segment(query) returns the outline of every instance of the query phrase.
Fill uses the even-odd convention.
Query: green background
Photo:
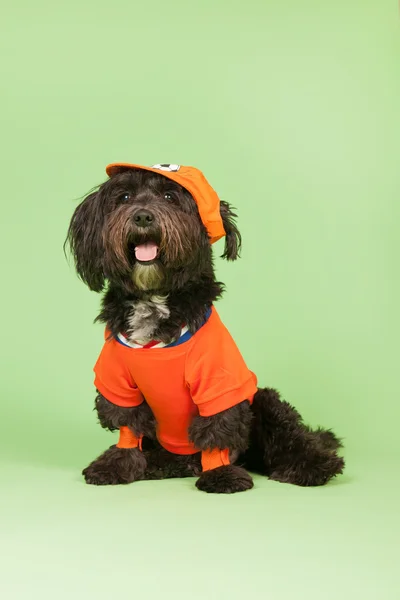
[[[296,0],[104,2],[24,2],[4,6],[0,40],[1,74],[1,310],[2,314],[1,375],[1,535],[2,551],[0,586],[5,598],[211,598],[350,598],[399,600],[399,457],[399,164],[400,100],[398,10],[395,0]],[[102,328],[92,324],[100,299],[79,282],[61,250],[70,217],[79,197],[105,179],[104,165],[117,160],[143,163],[174,162],[199,166],[222,197],[238,208],[244,241],[243,258],[234,265],[216,261],[218,276],[229,288],[218,309],[262,385],[276,386],[310,423],[331,426],[345,438],[346,474],[325,488],[301,489],[256,477],[253,491],[231,497],[215,497],[196,492],[193,480],[150,482],[104,489],[84,485],[79,470],[116,439],[97,425],[93,409],[92,367],[102,344]]]

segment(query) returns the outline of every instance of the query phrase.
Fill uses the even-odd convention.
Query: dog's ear
[[[89,194],[74,211],[69,227],[66,239],[64,245],[64,252],[67,246],[69,246],[74,259],[77,272],[81,279],[93,291],[99,292],[103,290],[105,283],[105,277],[103,267],[104,246],[102,235],[104,219],[104,214],[102,192],[101,190]]]
[[[225,241],[225,247],[223,255],[222,253],[222,258],[233,261],[233,260],[239,259],[242,241],[241,235],[237,227],[235,220],[237,216],[235,212],[234,213],[229,203],[222,201],[220,203],[220,212],[226,234]]]

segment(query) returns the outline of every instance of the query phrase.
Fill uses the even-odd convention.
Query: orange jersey
[[[211,416],[234,406],[247,399],[251,402],[257,390],[256,376],[248,369],[233,339],[221,321],[216,310],[212,308],[210,316],[204,325],[192,336],[182,343],[162,348],[152,345],[148,347],[131,347],[123,343],[123,336],[106,340],[95,367],[95,386],[106,399],[121,407],[138,407],[145,398],[157,421],[157,438],[164,449],[177,454],[191,454],[199,451],[188,439],[188,429],[192,420],[196,415]]]

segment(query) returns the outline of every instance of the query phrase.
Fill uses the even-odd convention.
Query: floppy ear
[[[66,239],[64,245],[64,252],[68,244],[74,259],[77,272],[81,279],[93,291],[99,292],[103,290],[105,283],[105,278],[103,266],[103,262],[104,248],[102,236],[104,217],[104,211],[102,205],[101,190],[88,195],[75,210],[70,223]]]
[[[242,242],[241,235],[237,227],[235,220],[237,216],[235,212],[234,213],[229,203],[222,201],[220,203],[220,212],[226,234],[225,241],[225,247],[224,252],[221,257],[231,261],[239,259]]]

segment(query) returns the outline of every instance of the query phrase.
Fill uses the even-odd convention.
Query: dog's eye
[[[164,199],[169,201],[172,202],[177,202],[177,198],[175,193],[173,192],[165,192],[164,195]]]
[[[126,202],[130,201],[132,197],[130,193],[126,193],[124,194],[120,197],[121,201]]]

